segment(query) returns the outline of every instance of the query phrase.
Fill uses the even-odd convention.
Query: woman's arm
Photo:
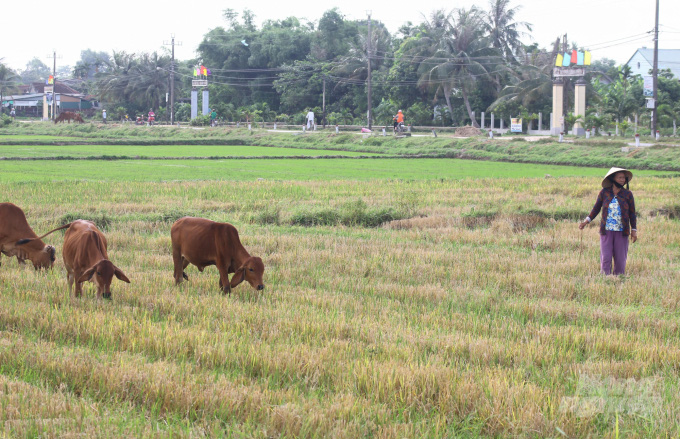
[[[589,223],[598,215],[602,207],[603,201],[603,196],[602,191],[600,191],[595,204],[589,215],[579,224],[579,229],[583,229]]]
[[[634,198],[632,192],[630,193],[629,210],[629,215],[631,231],[630,230],[631,240],[632,243],[636,242],[637,238],[638,238],[637,233],[636,215]]]

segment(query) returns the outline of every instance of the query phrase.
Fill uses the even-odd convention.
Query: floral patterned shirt
[[[603,236],[606,232],[606,225],[609,214],[610,205],[616,198],[616,202],[619,206],[620,216],[620,220],[623,226],[622,231],[623,236],[628,236],[631,229],[637,229],[636,224],[636,214],[634,197],[631,191],[624,189],[619,190],[618,194],[615,196],[611,187],[607,188],[603,188],[598,195],[596,202],[587,218],[591,220],[595,218],[602,210],[602,216],[599,233]]]
[[[616,195],[612,200],[609,204],[608,213],[606,220],[605,230],[610,231],[623,231],[623,225],[621,217],[621,209]]]

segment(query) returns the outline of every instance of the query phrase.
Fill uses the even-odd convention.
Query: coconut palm
[[[497,49],[509,64],[518,65],[517,55],[523,46],[519,37],[528,35],[519,29],[526,28],[530,33],[532,29],[531,24],[524,22],[514,22],[515,15],[521,6],[509,8],[510,0],[491,0],[489,4],[489,10],[483,14],[483,20],[486,32],[488,33],[493,47]],[[495,81],[497,89],[497,93],[500,93],[502,85],[501,86],[500,74],[495,74]]]
[[[523,45],[520,41],[520,36],[526,36],[527,34],[519,29],[526,28],[530,33],[532,29],[532,25],[525,22],[515,22],[514,18],[521,6],[509,8],[510,0],[491,0],[489,4],[489,10],[483,14],[483,21],[485,28],[491,39],[491,44],[495,48],[504,56],[507,61],[517,64],[516,55]]]
[[[477,8],[473,7],[468,10],[462,9],[456,9],[446,17],[445,31],[435,47],[435,52],[420,63],[420,69],[422,73],[419,83],[423,85],[430,84],[439,84],[450,112],[453,113],[450,97],[454,90],[460,91],[468,114],[474,126],[479,127],[473,115],[469,99],[469,92],[478,78],[489,74],[494,63],[498,63],[500,59],[496,50],[490,46],[489,40],[484,34],[481,14]]]

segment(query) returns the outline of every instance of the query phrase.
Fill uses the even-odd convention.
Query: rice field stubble
[[[661,214],[678,195],[678,187],[670,178],[640,177],[633,184],[639,212],[640,241],[632,246],[625,278],[600,277],[598,236],[595,225],[580,233],[575,224],[595,202],[599,178],[564,178],[552,179],[484,179],[412,181],[248,182],[0,183],[4,198],[21,206],[38,234],[77,217],[96,220],[107,234],[110,258],[132,279],[130,285],[114,281],[111,301],[97,301],[90,285],[80,300],[69,297],[61,255],[62,235],[58,232],[44,240],[58,248],[55,269],[39,273],[4,257],[0,276],[0,431],[9,436],[168,436],[287,437],[614,437],[617,433],[631,437],[680,435],[678,378],[680,359],[680,223]],[[217,270],[188,268],[189,281],[178,287],[173,285],[169,229],[175,219],[187,214],[235,223],[247,250],[265,260],[265,291],[256,293],[243,284],[226,297],[219,294]],[[371,208],[393,208],[405,217],[376,228],[343,225],[300,227],[291,222],[299,209],[345,209],[360,202]],[[272,223],[259,221],[258,213],[273,206],[278,214]]]

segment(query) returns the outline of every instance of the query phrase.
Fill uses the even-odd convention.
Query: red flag
[[[571,60],[571,64],[577,64],[578,61],[577,50],[572,50]]]

